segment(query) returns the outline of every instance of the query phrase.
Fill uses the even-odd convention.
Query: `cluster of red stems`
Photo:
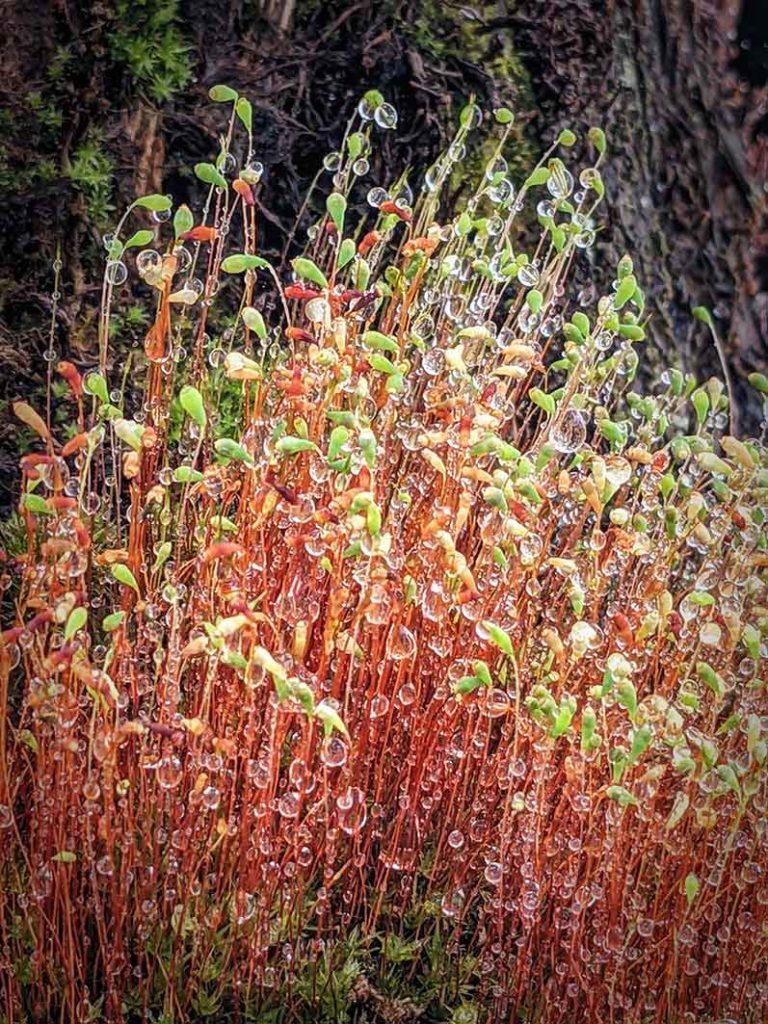
[[[348,962],[351,934],[369,993],[379,993],[394,939],[404,992],[416,977],[447,1020],[567,1022],[765,1021],[768,1011],[766,593],[768,460],[763,442],[730,437],[726,389],[669,370],[651,395],[633,391],[644,301],[627,258],[591,315],[568,307],[569,270],[592,245],[604,138],[593,129],[583,147],[598,158],[575,182],[556,151],[576,141],[566,132],[516,190],[501,152],[512,115],[500,110],[501,140],[482,181],[457,216],[439,206],[480,112],[470,105],[448,153],[430,170],[415,203],[405,182],[368,192],[373,217],[344,232],[382,100],[367,96],[331,166],[334,188],[290,280],[256,252],[258,168],[251,159],[250,106],[222,87],[233,113],[218,161],[196,168],[210,189],[201,224],[159,194],[136,200],[131,215],[154,213],[155,227],[108,239],[97,370],[57,365],[69,388],[67,429],[19,401],[14,411],[37,439],[22,461],[25,551],[2,556],[6,628],[0,636],[0,1021],[233,1019],[346,1020],[360,989]],[[128,371],[110,361],[110,321],[131,247],[155,318]],[[242,281],[241,304],[226,330],[213,326],[216,293],[231,300]]]

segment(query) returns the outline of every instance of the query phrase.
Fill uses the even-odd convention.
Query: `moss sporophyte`
[[[407,993],[412,1011],[457,1021],[763,1021],[768,1014],[766,832],[766,500],[768,461],[764,440],[733,436],[727,386],[670,370],[645,393],[636,381],[645,321],[643,294],[628,256],[595,306],[580,310],[569,283],[595,242],[606,137],[563,132],[525,178],[510,176],[504,148],[514,115],[466,107],[451,145],[420,181],[371,184],[369,155],[378,131],[394,130],[398,115],[377,92],[365,95],[319,179],[330,181],[303,249],[284,267],[258,250],[260,176],[248,100],[222,85],[211,93],[232,112],[219,154],[195,168],[207,196],[198,213],[162,194],[138,197],[107,239],[96,364],[57,366],[65,393],[54,418],[22,401],[13,408],[35,443],[23,458],[17,549],[2,554],[7,627],[1,636],[0,824],[4,846],[0,910],[3,1020],[346,1020],[363,1001],[381,1009]],[[442,195],[484,121],[493,141],[484,175],[458,211]],[[146,339],[122,367],[115,357],[128,308]],[[139,276],[147,302],[143,318],[122,282]]]

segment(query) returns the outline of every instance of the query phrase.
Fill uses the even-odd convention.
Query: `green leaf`
[[[319,287],[324,289],[328,289],[328,282],[325,276],[314,262],[304,257],[296,257],[292,262],[292,266],[297,275],[302,278],[310,281]]]
[[[52,511],[43,497],[31,493],[27,493],[22,497],[22,502],[25,509],[34,515],[51,515]]]
[[[139,596],[140,593],[137,581],[131,570],[125,564],[117,564],[112,567],[112,575],[115,580],[131,589]]]
[[[533,171],[526,180],[524,184],[524,188],[528,188],[544,184],[547,182],[550,176],[550,172],[548,168],[544,167],[539,167]]]
[[[337,458],[343,447],[350,435],[349,431],[346,427],[339,425],[332,430],[329,440],[328,454],[327,457],[330,461]]]
[[[256,269],[267,269],[270,265],[268,261],[258,256],[247,254],[233,254],[222,260],[221,269],[223,272],[232,274],[241,273],[247,270]]]
[[[242,311],[242,318],[246,326],[255,333],[260,340],[265,340],[267,336],[267,330],[263,316],[259,311],[252,307],[245,307]]]
[[[125,250],[135,247],[142,247],[150,244],[154,240],[154,235],[152,231],[147,229],[143,229],[137,231],[129,238],[124,247]]]
[[[238,99],[238,93],[230,87],[224,84],[219,84],[211,87],[208,93],[210,99],[215,102],[232,102]]]
[[[555,399],[551,395],[547,394],[540,389],[536,387],[530,389],[529,394],[530,399],[550,416],[554,416],[556,409]]]
[[[575,133],[569,129],[563,129],[558,136],[558,144],[568,148],[572,147],[577,140]]]
[[[244,97],[240,97],[237,101],[235,108],[236,115],[249,133],[252,133],[253,118],[252,113],[252,104]]]
[[[609,798],[617,802],[621,807],[634,806],[639,806],[639,802],[633,794],[623,787],[618,785],[612,785],[607,788],[606,793]]]
[[[355,255],[356,251],[356,247],[354,241],[349,238],[345,238],[342,242],[339,248],[338,261],[338,267],[341,269],[351,262]]]
[[[182,407],[187,414],[201,429],[205,428],[207,421],[207,417],[202,396],[199,390],[191,385],[184,385],[180,391],[179,400]]]
[[[118,438],[130,447],[137,452],[141,452],[141,440],[145,430],[144,426],[133,421],[119,417],[113,421],[114,431]]]
[[[698,607],[709,607],[715,604],[715,599],[713,595],[706,591],[692,591],[688,596],[688,601],[692,604]]]
[[[505,631],[495,624],[486,620],[482,624],[488,633],[491,640],[502,652],[510,657],[514,657],[514,650],[511,639]]]
[[[203,480],[204,476],[200,471],[196,470],[189,466],[183,465],[173,470],[173,481],[179,483],[196,483]]]
[[[19,740],[26,746],[35,753],[37,753],[39,749],[38,741],[30,729],[26,728],[17,733]]]
[[[365,144],[365,136],[360,132],[353,132],[347,139],[347,149],[349,156],[352,161],[356,160],[362,152]]]
[[[650,744],[653,734],[649,725],[644,725],[635,731],[628,759],[628,764],[634,764],[643,754]]]
[[[326,200],[326,208],[329,215],[335,226],[340,233],[343,229],[344,220],[347,207],[347,199],[340,193],[334,192],[329,194]]]
[[[378,350],[387,351],[394,354],[398,354],[399,348],[395,337],[391,335],[387,335],[375,330],[371,330],[365,332],[362,336],[362,341],[364,345]]]
[[[704,683],[718,698],[722,697],[724,690],[724,684],[722,679],[718,673],[707,663],[703,661],[699,661],[696,665],[696,671],[698,676]]]
[[[496,122],[503,125],[511,124],[514,120],[514,113],[506,107],[495,108],[493,112]]]
[[[329,701],[321,700],[314,709],[314,715],[322,721],[325,737],[329,736],[336,730],[348,738],[349,734],[347,728],[340,716],[338,712]]]
[[[622,308],[632,298],[637,288],[637,283],[634,275],[630,274],[620,281],[619,286],[613,300],[613,307],[618,310]]]
[[[482,681],[476,676],[463,676],[453,685],[453,689],[457,693],[464,695],[471,693],[483,685]]]
[[[604,153],[606,148],[606,137],[604,131],[598,127],[591,127],[588,132],[588,138],[595,148],[600,154]]]
[[[768,394],[768,376],[758,372],[754,372],[749,374],[747,379],[752,387],[764,394]]]
[[[533,314],[538,314],[541,309],[543,302],[543,294],[538,289],[531,289],[526,296],[526,303]]]
[[[194,218],[191,210],[186,204],[182,204],[178,208],[174,216],[173,222],[175,238],[177,239],[183,234],[191,230],[194,224]]]
[[[212,163],[197,163],[194,168],[195,175],[203,182],[226,190],[227,186],[226,180],[217,168]]]
[[[113,632],[121,626],[126,617],[126,611],[117,611],[105,617],[102,623],[102,627],[105,632]]]
[[[171,209],[172,201],[168,196],[160,194],[150,194],[133,201],[132,207],[139,207],[147,209],[153,212],[163,212]]]
[[[714,327],[710,311],[705,306],[698,306],[693,308],[693,314],[696,319],[705,324],[710,328]]]
[[[395,374],[397,370],[396,366],[386,357],[378,353],[374,353],[367,356],[368,364],[375,370],[382,373],[391,374]]]
[[[68,851],[59,851],[52,856],[52,861],[56,863],[73,863],[77,861],[77,856],[75,853]]]
[[[700,884],[696,875],[692,873],[689,873],[684,880],[684,888],[687,904],[690,907],[694,901],[700,889]]]
[[[276,450],[281,453],[293,455],[309,451],[318,451],[319,449],[315,443],[307,439],[291,436],[284,436],[278,440],[275,446]]]
[[[65,643],[68,643],[78,631],[84,627],[87,621],[87,609],[81,606],[78,606],[72,610],[67,620],[64,632]]]
[[[109,397],[107,383],[104,377],[98,373],[91,373],[86,376],[84,383],[84,390],[98,398],[103,404],[109,404]]]
[[[221,438],[215,441],[214,446],[216,452],[226,458],[242,462],[253,467],[253,459],[245,448],[240,444],[229,438]]]

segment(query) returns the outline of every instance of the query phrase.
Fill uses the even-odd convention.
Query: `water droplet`
[[[380,127],[386,129],[393,129],[397,126],[398,118],[397,112],[391,104],[387,103],[382,103],[375,110],[373,118],[376,124]]]
[[[441,908],[443,915],[449,918],[455,918],[459,916],[464,908],[466,897],[464,889],[459,887],[444,895],[441,902]]]
[[[346,743],[338,736],[334,735],[324,740],[320,752],[320,759],[325,766],[329,768],[337,768],[343,766],[347,759],[348,751]]]
[[[367,813],[365,795],[358,787],[349,787],[344,793],[337,797],[336,804],[339,826],[346,833],[350,835],[357,833],[363,828],[367,820]]]
[[[119,260],[107,261],[105,272],[106,279],[109,284],[119,286],[127,279],[127,269],[125,264]]]
[[[577,409],[569,408],[554,423],[550,433],[550,441],[557,450],[563,453],[569,453],[577,451],[585,444],[587,433],[587,427],[583,416]]]

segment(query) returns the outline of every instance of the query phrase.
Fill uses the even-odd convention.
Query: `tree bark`
[[[768,9],[761,0],[526,0],[506,22],[531,76],[540,107],[540,122],[551,129],[599,124],[608,133],[610,153],[605,175],[610,221],[603,245],[608,269],[624,251],[632,254],[653,315],[650,334],[664,360],[677,361],[700,377],[723,374],[718,353],[706,327],[691,316],[692,306],[709,307],[735,380],[735,400],[743,428],[755,430],[762,415],[756,394],[744,383],[747,372],[766,370],[768,356]]]

